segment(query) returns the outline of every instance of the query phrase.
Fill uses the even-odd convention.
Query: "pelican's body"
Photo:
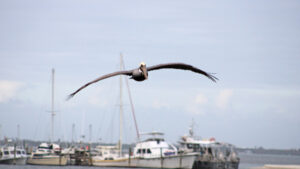
[[[131,78],[137,81],[144,81],[145,79],[145,78],[142,71],[139,69],[134,69],[132,73],[132,74]]]
[[[146,80],[148,76],[148,72],[146,68],[146,65],[142,62],[140,65],[140,67],[136,69],[133,69],[132,72],[131,78],[137,81],[142,81]]]
[[[81,87],[73,93],[69,95],[69,98],[73,97],[74,95],[84,88],[91,84],[110,77],[118,75],[126,75],[131,76],[131,79],[133,79],[137,81],[143,81],[147,79],[148,79],[148,71],[151,71],[159,69],[174,69],[189,70],[193,72],[201,74],[207,77],[213,81],[215,82],[217,79],[216,77],[202,70],[187,64],[181,63],[173,63],[161,64],[149,67],[146,67],[146,64],[142,62],[138,68],[131,70],[120,71],[108,74],[100,77],[88,83]]]

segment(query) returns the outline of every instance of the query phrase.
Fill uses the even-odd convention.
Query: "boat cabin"
[[[175,155],[177,154],[177,148],[171,144],[169,144],[164,140],[163,135],[165,134],[158,132],[153,132],[149,133],[145,133],[142,135],[149,135],[151,136],[147,139],[143,141],[137,143],[134,149],[133,154],[136,157],[162,157],[166,156]]]

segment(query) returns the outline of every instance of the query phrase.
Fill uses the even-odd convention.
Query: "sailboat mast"
[[[20,141],[20,126],[21,125],[17,124],[17,141]]]
[[[56,70],[52,69],[52,98],[51,113],[51,136],[50,141],[52,142],[54,138],[54,118],[55,114],[54,109],[54,79],[55,71]]]
[[[119,153],[121,157],[122,154],[122,131],[123,133],[122,129],[122,125],[124,124],[122,124],[123,108],[122,93],[122,76],[120,76],[120,117],[119,122],[120,120],[120,124],[119,128],[120,126],[119,132],[120,136],[119,134]],[[121,53],[120,56],[120,70],[124,69],[123,68],[122,57],[123,57]]]
[[[140,141],[140,136],[138,127],[136,119],[135,112],[132,99],[129,85],[128,80],[128,78],[125,78],[125,80],[127,88],[129,98],[132,112],[133,117],[136,131],[138,141],[139,139]],[[122,69],[120,70],[124,70],[125,68],[124,64],[123,57],[120,59],[122,59],[121,61],[122,65]]]

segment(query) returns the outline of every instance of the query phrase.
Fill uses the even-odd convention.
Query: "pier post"
[[[14,143],[14,159],[13,164],[16,165],[16,143]]]
[[[182,168],[182,153],[179,153],[180,159],[179,164],[179,168]]]
[[[129,154],[128,159],[129,157],[128,161],[128,165],[130,168],[131,164],[131,147],[129,147]]]
[[[89,150],[89,165],[92,166],[93,166],[92,156],[91,149],[91,143],[89,143],[88,152]]]
[[[160,152],[161,164],[161,168],[163,168],[163,161],[162,148],[160,148]]]
[[[59,145],[60,146],[59,149],[59,166],[61,166],[61,160],[62,156],[61,151],[61,146]]]

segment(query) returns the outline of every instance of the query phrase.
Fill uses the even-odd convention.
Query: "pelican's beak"
[[[147,69],[145,64],[141,64],[141,67],[140,67],[143,74],[146,80],[148,78],[148,74]]]

